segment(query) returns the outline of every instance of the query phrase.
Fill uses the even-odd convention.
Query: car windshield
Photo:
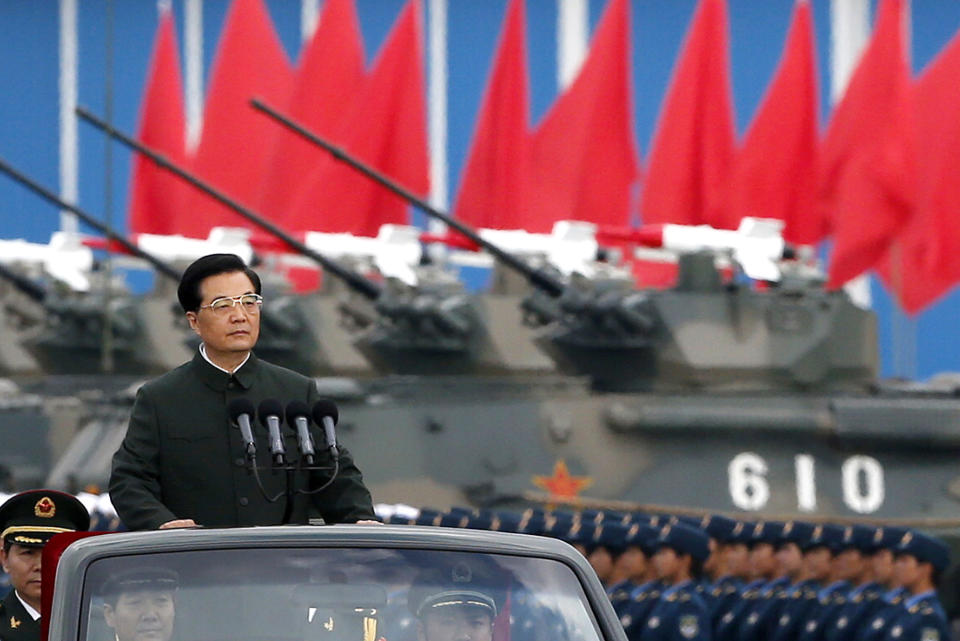
[[[540,558],[467,552],[341,548],[270,548],[171,552],[99,559],[91,564],[84,580],[84,610],[79,639],[90,641],[532,641],[597,641],[601,633],[575,573],[562,562]]]

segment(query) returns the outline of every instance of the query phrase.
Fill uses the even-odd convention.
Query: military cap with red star
[[[28,547],[41,547],[54,535],[61,532],[86,531],[90,528],[90,515],[87,509],[76,497],[62,492],[45,489],[37,489],[22,492],[11,497],[0,506],[0,538],[5,544],[10,543]]]

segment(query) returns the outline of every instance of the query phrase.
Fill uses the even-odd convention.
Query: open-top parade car
[[[44,603],[49,641],[305,641],[438,641],[470,638],[474,641],[623,641],[625,635],[597,578],[584,558],[564,542],[535,536],[412,526],[353,526],[341,525],[231,529],[198,529],[112,534],[52,542],[45,551]],[[465,626],[474,626],[474,634],[460,635],[453,613],[466,612]]]

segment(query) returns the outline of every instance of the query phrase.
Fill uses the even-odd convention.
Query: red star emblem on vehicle
[[[592,485],[593,479],[589,477],[572,476],[564,460],[557,460],[554,465],[552,476],[533,476],[532,483],[550,493],[552,498],[561,499],[570,499],[577,498],[580,492]]]

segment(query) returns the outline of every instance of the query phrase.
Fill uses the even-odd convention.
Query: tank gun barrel
[[[335,159],[344,163],[411,203],[431,217],[441,221],[487,251],[497,259],[514,270],[520,273],[532,284],[555,298],[559,298],[565,291],[565,285],[551,275],[532,267],[512,254],[483,238],[468,226],[429,204],[412,192],[388,177],[353,157],[341,148],[328,142],[298,123],[257,98],[252,98],[251,105],[255,108],[308,141],[330,153]]]
[[[171,161],[162,154],[124,134],[83,107],[77,107],[76,112],[79,117],[101,130],[110,137],[120,142],[129,148],[148,157],[161,168],[172,173],[264,230],[278,238],[299,253],[311,259],[318,264],[327,272],[344,281],[351,288],[371,300],[377,300],[381,294],[381,289],[378,284],[315,251],[299,241],[275,224],[269,221],[249,208],[239,203]]]
[[[85,223],[103,234],[112,241],[122,246],[125,250],[149,263],[161,274],[176,281],[180,279],[180,273],[171,266],[149,253],[144,251],[115,230],[76,206],[62,200],[58,196],[0,158],[0,170],[38,195],[61,209],[69,211]]]

